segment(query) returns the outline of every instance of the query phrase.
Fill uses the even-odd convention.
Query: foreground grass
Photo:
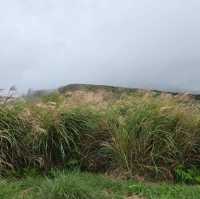
[[[161,184],[147,184],[131,181],[122,181],[112,180],[108,178],[101,175],[96,175],[88,173],[72,172],[68,172],[53,172],[50,176],[46,177],[36,176],[38,177],[26,177],[22,179],[18,180],[9,179],[4,179],[0,180],[0,198],[3,199],[107,199],[111,198],[115,199],[137,199],[141,198],[148,199],[196,199],[200,197],[200,186],[173,185]]]
[[[59,93],[42,98],[35,101],[16,101],[15,103],[0,105],[0,175],[5,176],[11,172],[26,169],[34,169],[47,172],[51,169],[58,168],[66,169],[77,167],[83,171],[103,173],[108,173],[120,170],[122,175],[132,179],[136,176],[140,176],[147,180],[169,180],[172,182],[183,182],[193,184],[200,184],[200,103],[191,99],[180,99],[180,96],[175,96],[163,94],[159,95],[153,92],[147,93],[137,93],[126,95],[122,95],[117,99],[108,93],[97,93],[79,92],[71,96],[60,95]]]

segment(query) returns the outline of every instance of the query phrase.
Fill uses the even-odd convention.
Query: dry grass
[[[165,179],[175,180],[176,176],[176,169],[182,167],[186,169],[200,166],[200,118],[199,103],[189,100],[188,95],[178,96],[173,96],[169,94],[162,94],[159,96],[153,92],[139,92],[129,95],[125,94],[115,98],[112,93],[104,90],[96,91],[77,91],[70,93],[66,93],[66,96],[55,94],[45,97],[38,101],[18,103],[0,108],[0,172],[4,173],[9,170],[17,170],[23,168],[34,168],[46,170],[53,167],[72,167],[77,166],[85,170],[96,171],[124,171],[126,177],[140,176],[142,178]]]

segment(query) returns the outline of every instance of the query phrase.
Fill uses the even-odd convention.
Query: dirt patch
[[[136,195],[132,195],[132,196],[125,197],[124,199],[145,199],[142,197],[140,197]]]
[[[134,194],[130,194],[130,195],[122,197],[125,199],[146,199],[144,197],[140,197],[140,196]],[[108,197],[113,198],[114,194],[112,190],[111,189],[107,189],[106,191],[105,189],[105,195]]]

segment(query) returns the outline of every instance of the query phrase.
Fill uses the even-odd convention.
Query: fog
[[[7,88],[13,84],[21,91],[25,91],[29,88],[36,89],[44,89],[53,88],[72,83],[83,83],[104,84],[118,86],[163,89],[196,91],[200,91],[200,11],[200,0],[169,0],[167,1],[155,0],[39,0],[9,0],[0,2],[0,88]]]

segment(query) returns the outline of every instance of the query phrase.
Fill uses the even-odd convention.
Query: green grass
[[[113,162],[118,168],[125,169],[132,177],[137,171],[141,175],[149,175],[150,178],[157,178],[172,179],[176,178],[176,172],[178,168],[191,168],[199,165],[200,139],[200,118],[199,111],[197,111],[198,106],[193,106],[190,104],[185,104],[176,100],[150,96],[133,98],[124,99],[118,102],[111,111],[113,111],[112,118],[110,125],[112,129],[111,136],[112,141],[107,143],[106,146],[110,151]]]
[[[0,199],[116,199],[134,199],[138,197],[148,199],[196,199],[200,198],[200,155],[200,109],[199,102],[180,96],[159,95],[154,93],[137,92],[133,94],[127,93],[121,94],[116,98],[101,92],[96,95],[88,94],[85,90],[84,100],[76,93],[76,97],[81,99],[76,101],[73,95],[66,97],[57,93],[33,100],[4,105],[0,105],[0,177]],[[127,179],[139,179],[145,181],[143,183],[129,180]],[[109,174],[112,178],[105,177],[105,173]],[[145,183],[149,181],[158,183]],[[188,185],[171,183],[184,183]],[[115,180],[119,178],[127,180]],[[79,171],[73,172],[75,168]]]
[[[4,106],[0,105],[0,174],[5,176],[16,171],[27,169],[34,169],[46,172],[53,168],[59,168],[63,169],[77,167],[84,171],[102,172],[114,173],[118,170],[124,176],[128,178],[133,178],[136,176],[140,176],[146,179],[157,180],[183,181],[189,184],[200,184],[200,114],[199,103],[193,100],[187,101],[176,96],[156,95],[153,93],[143,93],[125,94],[114,100],[109,100],[109,103],[99,104],[98,97],[102,101],[105,94],[100,92],[96,95],[88,94],[89,102],[94,99],[94,103],[88,104],[87,91],[84,95],[85,102],[73,103],[74,98],[66,97],[57,93],[35,101],[18,102]]]
[[[22,179],[5,179],[0,180],[0,198],[3,199],[107,199],[118,199],[135,198],[132,196],[136,196],[147,199],[198,199],[200,196],[200,187],[198,186],[175,185],[159,184],[147,184],[131,181],[126,181],[112,180],[107,177],[101,175],[97,175],[88,173],[83,173],[72,171],[71,172],[67,171],[50,173],[52,174],[47,177],[38,176],[30,177],[26,177]]]

